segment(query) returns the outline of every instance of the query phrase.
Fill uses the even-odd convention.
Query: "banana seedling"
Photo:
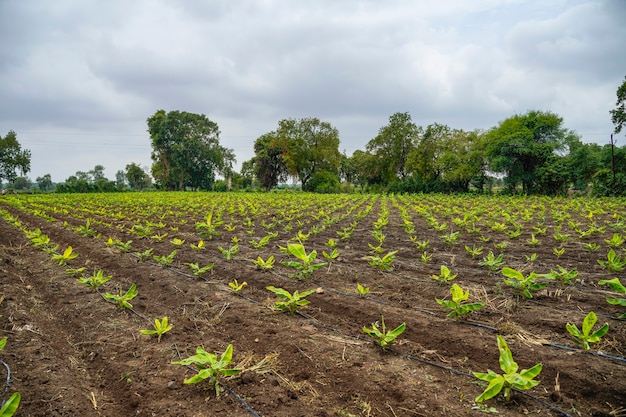
[[[385,351],[395,342],[396,338],[404,332],[406,328],[406,323],[401,324],[393,330],[387,330],[384,320],[384,316],[381,316],[381,323],[379,328],[379,321],[373,322],[370,328],[363,326],[363,332],[372,338],[373,338],[375,343],[380,346],[383,351]]]
[[[154,324],[154,328],[152,329],[140,330],[140,333],[146,335],[157,335],[157,342],[160,343],[161,338],[163,334],[167,332],[174,327],[168,323],[168,317],[166,316],[160,320],[155,318]]]
[[[612,273],[615,272],[619,272],[623,270],[626,265],[626,261],[621,261],[621,255],[617,255],[613,249],[610,249],[607,255],[607,261],[600,260],[596,261],[602,266],[607,269],[607,271]]]
[[[574,338],[574,342],[582,345],[586,352],[590,349],[590,343],[598,343],[604,335],[608,332],[609,328],[608,323],[603,324],[599,329],[592,333],[593,328],[597,321],[597,315],[591,310],[584,319],[582,325],[582,330],[579,330],[576,325],[569,323],[566,324],[566,329]]]
[[[437,281],[438,283],[443,285],[456,278],[458,274],[452,274],[451,270],[446,266],[441,264],[440,269],[440,274],[438,275],[431,275],[431,278]]]
[[[469,290],[465,291],[459,286],[457,284],[453,284],[450,290],[451,294],[451,300],[436,299],[437,303],[452,310],[446,316],[457,320],[464,315],[477,310],[484,306],[484,302],[468,303],[464,302],[469,298]]]
[[[18,392],[16,392],[10,396],[8,400],[4,403],[0,409],[0,417],[10,417],[14,415],[19,405],[21,398],[21,394]],[[0,351],[3,350],[7,342],[7,338],[2,338],[4,339],[0,339]],[[8,389],[8,384],[5,388],[5,390]]]
[[[359,296],[363,298],[367,296],[369,293],[371,288],[362,286],[360,283],[357,283],[357,291]]]
[[[138,291],[136,289],[136,284],[132,284],[130,288],[124,294],[120,288],[119,294],[105,293],[103,296],[106,300],[115,302],[120,309],[132,309],[132,305],[129,301],[136,297],[138,295]]]
[[[230,261],[239,251],[239,244],[235,244],[227,249],[225,249],[218,245],[218,249],[222,254],[226,260],[226,261]]]
[[[378,267],[381,272],[389,271],[393,270],[392,264],[395,260],[395,254],[399,251],[395,250],[397,251],[392,251],[381,257],[378,255],[366,256],[365,258],[370,262],[368,263],[372,266]]]
[[[205,242],[202,240],[200,240],[197,245],[193,244],[194,243],[190,244],[191,249],[195,251],[200,251],[206,249]]]
[[[310,302],[304,298],[316,291],[315,289],[302,292],[303,293],[298,292],[297,290],[292,294],[282,288],[277,288],[269,285],[266,289],[267,289],[275,294],[280,298],[286,301],[279,301],[275,302],[274,307],[279,310],[294,315],[297,310],[301,307],[308,305]]]
[[[68,261],[69,261],[78,257],[78,254],[74,253],[72,247],[68,246],[66,250],[61,254],[53,254],[51,258],[54,261],[58,262],[59,265],[66,265]]]
[[[177,254],[177,250],[173,250],[169,255],[162,255],[164,256],[155,255],[154,254],[153,259],[163,267],[166,267],[172,264],[174,260],[175,255]]]
[[[504,267],[501,272],[507,278],[503,282],[519,291],[524,299],[533,298],[533,292],[539,291],[539,290],[548,286],[548,282],[537,282],[536,279],[542,276],[531,271],[528,276],[524,276],[521,272],[509,267]]]
[[[527,390],[533,388],[540,382],[533,379],[539,375],[542,370],[542,364],[539,363],[529,369],[524,369],[518,373],[519,365],[512,359],[512,354],[505,341],[499,334],[497,340],[500,357],[499,361],[501,369],[505,374],[497,374],[491,370],[486,373],[472,372],[475,377],[488,383],[488,385],[483,392],[474,400],[479,404],[494,397],[503,391],[504,397],[507,402],[510,401],[511,391],[514,388],[520,390]]]
[[[170,239],[170,244],[171,244],[176,247],[181,247],[185,242],[186,241],[175,237],[171,241]]]
[[[212,263],[202,267],[199,266],[198,263],[184,263],[184,265],[187,265],[191,270],[194,276],[199,277],[200,277],[209,271],[213,269],[214,265]]]
[[[327,263],[315,263],[317,252],[314,250],[307,254],[303,244],[299,243],[288,243],[287,248],[287,252],[298,259],[300,261],[285,261],[281,264],[297,269],[297,273],[293,277],[305,280],[316,270],[321,268],[327,265]]]
[[[197,366],[199,370],[196,375],[184,380],[184,384],[194,384],[207,380],[213,385],[217,397],[220,393],[219,376],[227,377],[236,375],[240,373],[242,369],[228,368],[232,361],[232,357],[233,345],[229,344],[218,360],[217,355],[207,352],[201,347],[196,347],[196,355],[180,361],[174,361],[172,364],[187,366],[193,365]]]
[[[263,271],[268,271],[266,270],[272,269],[275,263],[275,259],[274,255],[270,255],[267,260],[263,260],[260,256],[255,260],[253,260],[253,262],[257,267],[259,269]]]
[[[237,279],[232,280],[234,281],[228,283],[228,285],[231,289],[231,293],[236,294],[234,295],[239,295],[244,287],[248,285],[245,281],[241,283],[238,282]]]
[[[107,282],[112,279],[112,276],[105,276],[103,270],[100,269],[92,275],[88,277],[82,277],[77,280],[79,283],[84,284],[91,288],[96,289],[103,285]]]

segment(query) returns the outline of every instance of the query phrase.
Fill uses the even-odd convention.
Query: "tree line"
[[[276,130],[262,134],[254,142],[254,157],[242,163],[240,173],[233,170],[235,159],[234,151],[220,145],[218,125],[204,115],[180,111],[158,110],[146,120],[152,148],[151,176],[134,162],[126,166],[126,170],[117,172],[115,181],[106,180],[101,164],[88,172],[79,171],[54,187],[59,192],[119,191],[128,189],[197,190],[261,189],[267,191],[290,180],[298,182],[302,190],[316,192],[362,191],[377,192],[490,192],[497,183],[505,193],[559,195],[574,189],[601,196],[626,194],[626,146],[618,147],[613,138],[605,146],[583,143],[577,133],[564,127],[562,118],[549,111],[533,110],[507,118],[488,130],[467,131],[436,123],[424,127],[415,125],[409,113],[398,112],[390,116],[388,124],[380,128],[377,135],[349,156],[340,152],[339,131],[329,123],[316,118],[286,119],[279,121]],[[14,132],[10,131],[4,138],[0,137],[0,181],[5,179],[16,188],[29,184],[25,175],[30,169],[30,151],[21,149]],[[617,136],[626,122],[626,78],[617,91],[617,106],[610,112]],[[49,174],[36,179],[40,191],[53,188]]]

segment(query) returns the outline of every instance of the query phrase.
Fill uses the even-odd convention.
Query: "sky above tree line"
[[[222,1],[96,0],[0,0],[0,136],[14,129],[21,144],[32,152],[30,179],[50,173],[54,182],[61,182],[77,171],[89,171],[99,163],[110,180],[131,161],[149,168],[151,147],[145,120],[159,109],[185,111],[204,114],[219,125],[221,145],[235,150],[238,166],[253,155],[253,143],[260,135],[276,129],[280,119],[314,117],[331,123],[340,132],[340,150],[350,153],[365,146],[395,112],[409,112],[415,124],[425,126],[435,122],[466,130],[487,129],[510,116],[533,109],[551,111],[564,118],[564,127],[575,130],[585,142],[607,143],[613,128],[608,110],[615,108],[616,90],[625,78],[626,2],[619,0],[449,0],[343,1],[237,0]],[[617,145],[626,144],[623,133]]]

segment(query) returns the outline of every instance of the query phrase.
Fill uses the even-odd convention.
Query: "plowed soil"
[[[187,244],[199,241],[193,224],[206,214],[202,211],[162,242],[138,238],[113,225],[94,225],[101,238],[84,237],[71,228],[85,224],[85,218],[49,212],[52,222],[0,201],[0,208],[16,216],[28,231],[38,228],[62,249],[71,245],[80,256],[68,263],[72,268],[86,267],[88,274],[99,268],[113,277],[99,293],[124,291],[134,283],[139,291],[131,310],[121,310],[71,276],[46,253],[30,244],[23,232],[0,218],[0,336],[9,340],[0,357],[11,368],[10,385],[3,398],[18,390],[22,396],[18,416],[328,416],[455,416],[482,415],[474,401],[484,388],[470,372],[499,371],[496,333],[505,337],[521,370],[542,362],[541,384],[525,393],[514,392],[508,404],[499,396],[486,403],[505,416],[618,416],[626,401],[626,334],[620,308],[606,303],[609,288],[597,286],[597,281],[623,275],[608,275],[597,262],[609,248],[599,239],[602,249],[591,254],[577,241],[566,243],[566,255],[557,260],[549,244],[530,249],[524,242],[531,237],[528,229],[504,250],[508,266],[545,273],[559,265],[580,272],[573,285],[563,286],[553,283],[530,300],[523,300],[502,284],[500,272],[490,274],[464,251],[464,245],[485,246],[476,236],[464,233],[456,245],[446,245],[437,233],[416,215],[414,220],[420,240],[430,239],[433,258],[427,265],[418,261],[420,254],[409,240],[396,209],[391,207],[384,248],[398,250],[392,272],[381,272],[368,264],[371,224],[376,220],[380,201],[347,241],[338,240],[339,260],[317,271],[306,281],[290,278],[294,271],[278,263],[288,259],[275,245],[286,246],[292,235],[284,232],[267,247],[258,250],[245,243],[251,239],[242,227],[208,240],[205,252],[192,251]],[[233,365],[244,370],[239,375],[220,380],[224,388],[218,398],[209,384],[183,385],[194,371],[171,363],[194,354],[197,346],[219,355],[230,344],[234,346]],[[454,282],[471,291],[473,301],[485,301],[485,307],[461,321],[452,320],[434,299],[449,297],[449,285],[440,285],[429,276],[439,273],[440,265],[446,265],[459,276]],[[564,329],[567,321],[579,325],[589,311],[597,312],[600,324],[608,322],[611,330],[590,354],[582,352]],[[276,297],[265,288],[270,285],[291,291],[317,289],[299,315],[290,316],[271,309]],[[382,318],[389,329],[406,322],[406,329],[391,350],[383,353],[361,330]],[[168,269],[151,260],[142,263],[133,253],[153,248],[155,254],[164,255],[174,249],[168,240],[176,235],[187,242]],[[325,243],[350,222],[349,218],[306,240],[306,250],[328,251]],[[165,315],[174,327],[161,340],[138,333]],[[241,251],[227,262],[216,247],[230,247],[232,236],[239,236]],[[126,254],[105,244],[109,236],[132,241],[132,251]],[[192,277],[185,263],[215,264],[203,278]],[[257,269],[251,260],[276,255],[276,266],[266,273]],[[227,284],[235,280],[248,282],[240,297],[231,293]],[[372,289],[366,298],[356,295],[356,282]],[[533,266],[523,258],[535,251],[539,258]],[[257,239],[265,234],[261,229],[254,235]]]

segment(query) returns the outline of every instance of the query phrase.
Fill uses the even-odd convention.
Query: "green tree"
[[[616,93],[617,96],[616,107],[615,109],[610,110],[612,121],[615,126],[614,134],[619,134],[626,123],[626,76],[624,81],[618,89]]]
[[[425,183],[431,183],[438,180],[442,172],[442,167],[440,158],[447,143],[450,142],[453,132],[451,128],[446,125],[435,123],[428,126],[423,133],[416,147],[411,151],[407,165],[412,173]]]
[[[150,176],[137,164],[133,162],[126,165],[124,175],[126,180],[131,188],[139,191],[150,186]]]
[[[374,155],[380,170],[379,170],[384,184],[388,184],[399,179],[404,180],[408,174],[406,164],[409,153],[414,150],[418,142],[421,131],[412,121],[410,114],[408,112],[402,113],[398,112],[389,117],[389,123],[380,129],[378,135],[374,138],[370,140],[366,146],[366,150]]]
[[[282,141],[276,132],[270,132],[261,136],[255,141],[254,146],[255,156],[252,161],[254,173],[259,180],[265,191],[269,191],[281,181],[287,180],[287,168],[283,157],[286,151],[286,143]]]
[[[11,129],[3,139],[0,135],[0,182],[4,179],[11,183],[18,178],[17,171],[21,172],[22,176],[26,175],[30,171],[31,155],[30,151],[25,149],[23,151],[19,142],[18,142],[16,133]]]
[[[382,184],[383,178],[382,169],[383,169],[376,156],[369,152],[357,149],[353,153],[349,160],[349,164],[354,168],[354,173],[352,176],[352,182],[354,182],[360,186],[362,191],[366,185],[373,184]]]
[[[451,132],[446,141],[442,144],[443,148],[439,157],[438,163],[442,178],[449,190],[459,192],[469,192],[470,182],[477,186],[482,190],[486,177],[485,169],[486,163],[484,156],[484,136],[482,132],[478,131],[465,131],[456,129]]]
[[[52,189],[52,183],[51,176],[50,174],[46,174],[41,177],[37,177],[36,180],[38,187],[41,191],[48,191]]]
[[[515,191],[516,187],[521,183],[523,193],[542,193],[542,185],[538,175],[538,169],[553,163],[558,152],[566,152],[569,144],[579,138],[574,132],[563,127],[563,119],[554,113],[533,110],[523,115],[515,115],[508,118],[486,133],[486,154],[490,169],[494,172],[505,174],[505,182],[510,192]]]
[[[579,139],[570,143],[570,147],[569,154],[566,161],[566,168],[574,188],[578,190],[585,190],[598,170],[602,168],[602,148],[596,143],[588,144],[582,143]]]
[[[305,118],[297,120],[291,119],[280,120],[277,132],[281,142],[286,144],[286,152],[283,157],[289,174],[299,179],[304,191],[312,191],[307,186],[309,181],[318,172],[325,171],[333,175],[338,176],[341,160],[339,149],[340,140],[338,130],[329,123],[321,121],[316,118]]]
[[[222,147],[219,142],[219,126],[204,115],[178,111],[171,111],[167,113],[163,110],[158,110],[155,114],[147,119],[148,129],[151,138],[153,166],[152,173],[155,180],[163,187],[170,190],[181,190],[187,187],[207,189],[211,189],[217,173],[226,174],[231,170],[235,159],[233,150]]]

